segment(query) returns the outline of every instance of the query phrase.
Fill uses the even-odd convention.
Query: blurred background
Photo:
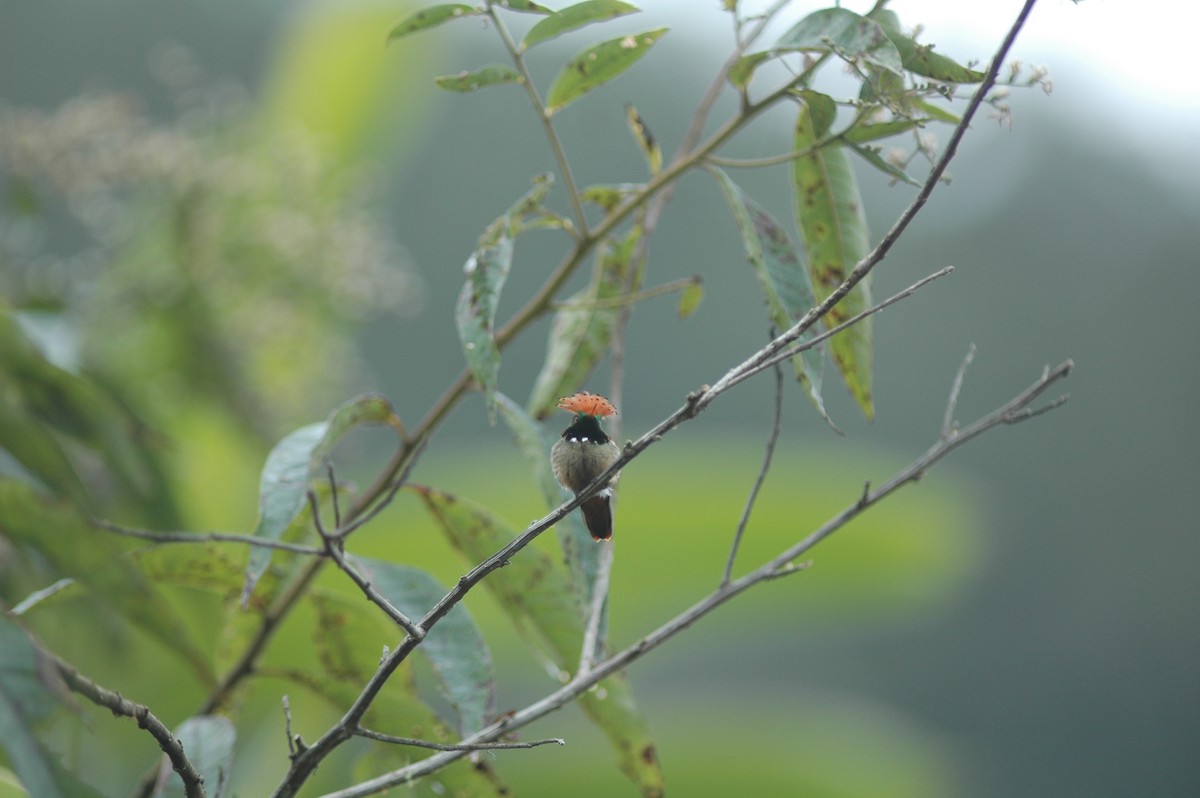
[[[1198,478],[1194,296],[1200,295],[1200,102],[1182,37],[1198,20],[1178,4],[1043,0],[1012,56],[1048,68],[1054,91],[1014,89],[1011,120],[977,119],[943,185],[874,277],[881,298],[948,264],[955,273],[875,318],[875,421],[866,422],[831,374],[825,398],[843,437],[821,423],[795,385],[788,385],[782,442],[738,563],[752,568],[912,460],[936,439],[953,374],[971,343],[979,348],[958,407],[963,422],[990,411],[1067,357],[1076,362],[1065,407],[1028,423],[990,433],[814,551],[811,571],[762,588],[718,612],[633,667],[629,674],[657,744],[671,795],[1200,795],[1199,522],[1190,494]],[[83,364],[128,391],[164,443],[174,502],[140,510],[143,524],[247,531],[254,525],[258,468],[274,440],[361,390],[381,390],[413,424],[464,366],[451,311],[478,233],[553,163],[522,93],[510,86],[468,95],[437,94],[432,77],[505,60],[492,31],[473,19],[383,48],[385,34],[412,6],[371,2],[45,0],[0,4],[0,148],[9,165],[0,179],[0,292],[55,362]],[[737,389],[626,470],[619,498],[611,642],[625,646],[714,588],[770,426],[772,383],[765,378]],[[705,175],[685,178],[650,248],[649,284],[703,274],[705,302],[684,322],[670,297],[638,305],[629,329],[621,436],[635,437],[765,341],[760,295],[719,192]],[[580,184],[643,180],[645,167],[626,128],[624,102],[634,103],[669,155],[731,41],[721,4],[647,0],[645,13],[562,38],[531,59],[543,88],[566,57],[602,36],[670,24],[672,32],[632,71],[560,115],[559,128]],[[482,402],[470,397],[436,437],[413,477],[491,506],[518,527],[542,513],[540,500],[504,430],[488,426]],[[517,794],[632,795],[601,737],[571,708],[528,729],[527,736],[564,736],[567,747],[498,753],[494,764]],[[894,1],[899,18],[958,61],[987,61],[1021,4],[998,1],[964,15],[958,3]],[[448,584],[464,570],[411,501],[404,499],[359,538],[362,553],[426,565]],[[485,595],[469,602],[498,659],[500,709],[517,708],[547,692],[550,682]],[[239,795],[261,794],[276,782],[285,756],[274,697],[262,698],[261,727],[239,760]],[[511,314],[556,264],[564,242],[545,232],[523,237],[499,315]],[[500,389],[523,401],[543,360],[549,324],[543,320],[504,353]],[[868,218],[876,241],[913,194],[861,169]],[[791,119],[777,114],[760,120],[724,154],[752,159],[788,150]],[[735,179],[781,220],[792,217],[787,171],[737,171]],[[165,684],[139,697],[176,723],[198,700]],[[80,665],[117,681],[130,665],[111,649]],[[182,277],[161,264],[182,246],[198,269]],[[365,476],[384,444],[359,440]],[[98,785],[124,795],[116,763]],[[604,394],[609,373],[603,365],[588,388]],[[325,717],[315,711],[301,726],[315,737]],[[316,134],[324,148],[293,132],[297,123]],[[277,645],[305,645],[301,629]]]

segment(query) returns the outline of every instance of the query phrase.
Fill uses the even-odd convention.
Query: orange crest
[[[610,401],[599,395],[590,393],[585,391],[568,397],[561,398],[558,402],[557,407],[570,412],[598,417],[617,415],[616,409]]]

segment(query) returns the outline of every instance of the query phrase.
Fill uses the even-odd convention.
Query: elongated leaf
[[[618,76],[642,57],[668,29],[660,28],[655,30],[615,38],[589,48],[571,59],[558,74],[550,88],[547,98],[547,113],[556,113],[588,92]]]
[[[651,175],[656,175],[661,171],[663,156],[660,146],[644,120],[632,104],[626,104],[627,121],[631,131],[646,162]]]
[[[777,51],[795,51],[836,54],[851,61],[860,60],[899,75],[903,68],[902,59],[896,47],[880,25],[873,20],[843,8],[834,7],[820,10],[806,16],[781,37],[773,49]]]
[[[934,51],[932,45],[923,45],[918,43],[911,37],[904,34],[897,15],[889,9],[880,9],[868,15],[878,23],[895,46],[901,57],[903,67],[913,73],[936,80],[953,83],[970,84],[981,82],[986,75],[982,72],[962,66],[953,60]]]
[[[742,238],[746,256],[762,288],[772,324],[779,333],[787,330],[816,303],[805,265],[785,230],[769,213],[745,193],[721,169],[710,168],[725,197]],[[822,394],[824,347],[815,347],[791,359],[797,378],[821,416],[836,429],[825,408]],[[814,336],[811,331],[800,340],[806,340]]]
[[[419,31],[427,29],[464,16],[473,16],[479,13],[472,5],[457,3],[432,6],[418,11],[407,17],[393,27],[388,36],[389,42]]]
[[[514,239],[521,232],[526,215],[540,215],[542,203],[552,184],[552,175],[546,174],[535,179],[533,188],[485,229],[464,268],[467,279],[459,295],[456,307],[456,324],[468,366],[483,390],[490,419],[494,420],[494,397],[500,362],[499,350],[494,341],[494,323],[500,295],[512,264]]]
[[[582,644],[583,627],[564,568],[557,562],[529,546],[506,566],[490,575],[482,584],[495,595],[518,628],[533,640],[560,672],[576,667]],[[607,736],[616,751],[620,767],[646,797],[663,795],[663,777],[653,743],[634,701],[627,679],[621,674],[600,682],[599,689],[587,692],[578,699],[585,712]],[[439,490],[414,487],[449,541],[472,563],[481,561],[514,539],[514,534],[507,524],[487,511]]]
[[[560,436],[536,421],[511,399],[503,395],[497,395],[501,416],[530,467],[547,509],[553,509],[570,495],[554,479],[548,452]],[[585,528],[579,513],[570,513],[555,525],[555,530],[564,553],[573,592],[577,600],[581,618],[590,605],[599,564],[600,549]]]
[[[464,71],[452,76],[443,76],[435,78],[435,85],[445,90],[460,92],[470,92],[490,86],[511,83],[522,83],[524,79],[520,74],[511,68],[500,65],[490,65],[470,72]]]
[[[461,602],[451,609],[429,632],[419,649],[429,659],[440,679],[444,696],[458,711],[460,731],[465,735],[480,730],[495,714],[495,673],[490,653],[481,633]],[[420,619],[446,594],[446,590],[427,572],[404,565],[359,557],[348,558],[351,564],[363,574],[377,591],[397,608],[411,618]]]
[[[698,280],[688,285],[681,293],[678,308],[678,314],[681,320],[685,320],[693,314],[702,302],[704,295],[703,283]]]
[[[226,717],[210,715],[191,717],[178,726],[173,733],[182,745],[186,756],[204,777],[203,785],[208,798],[222,798],[227,794],[231,779],[236,738],[236,731],[232,722]],[[154,794],[156,798],[182,798],[185,794],[184,782],[165,759],[162,765],[166,778],[162,780],[162,785]]]
[[[911,102],[912,105],[925,113],[932,119],[955,125],[961,122],[961,117],[933,102],[927,101],[920,98],[914,98]]]
[[[526,35],[520,46],[524,50],[542,42],[552,39],[578,28],[640,11],[637,7],[619,0],[586,0],[554,13],[535,24]]]
[[[615,304],[608,304],[621,297],[626,285],[633,291],[640,287],[642,265],[632,262],[643,230],[636,225],[625,238],[616,244],[606,240],[597,252],[597,270],[592,285],[571,296],[556,314],[548,339],[546,359],[533,388],[528,404],[530,415],[541,420],[554,411],[558,399],[572,393],[581,386],[607,351],[621,309]]]
[[[38,495],[29,486],[8,480],[0,480],[0,535],[19,545],[32,547],[62,576],[71,577],[88,589],[97,600],[123,618],[144,630],[189,664],[203,684],[212,684],[213,676],[207,655],[191,642],[185,625],[144,576],[126,557],[109,533],[95,529],[68,507]]]
[[[87,491],[60,442],[46,426],[20,408],[11,405],[4,398],[0,398],[0,442],[5,450],[17,461],[23,471],[4,475],[35,483],[50,490],[56,495],[69,499],[79,507],[88,507],[90,500]]]
[[[857,182],[843,146],[824,146],[792,162],[798,224],[808,257],[808,267],[812,285],[818,301],[828,297],[869,250],[868,234]],[[867,418],[874,417],[871,390],[871,361],[872,353],[870,317],[835,336],[829,343],[835,364]],[[870,303],[869,280],[863,280],[822,319],[828,328],[835,326],[864,310]],[[803,104],[797,119],[794,144],[797,150],[811,146],[817,139],[812,112]]]
[[[335,447],[351,430],[363,424],[388,424],[399,430],[402,425],[387,399],[377,394],[366,394],[353,399],[336,408],[326,421],[308,425],[288,435],[274,447],[268,456],[261,475],[260,486],[259,517],[254,536],[270,540],[280,540],[304,508],[311,482]],[[270,563],[274,549],[254,547],[249,555],[241,603],[246,606],[255,585]]]
[[[896,119],[872,124],[857,124],[845,132],[842,137],[847,142],[859,144],[893,136],[911,130],[919,125],[918,120],[906,119]]]
[[[920,183],[909,175],[900,167],[888,161],[881,156],[878,149],[867,145],[850,144],[850,148],[857,154],[873,166],[896,180],[910,185],[919,187]]]
[[[514,11],[542,15],[553,14],[553,10],[530,0],[500,0],[494,4]]]

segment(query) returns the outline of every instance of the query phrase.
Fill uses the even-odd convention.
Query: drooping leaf
[[[456,324],[468,366],[483,390],[490,418],[494,419],[494,396],[500,362],[499,350],[494,339],[494,323],[500,295],[512,264],[514,239],[521,232],[525,216],[540,214],[542,204],[552,184],[552,175],[546,174],[535,179],[533,188],[485,229],[464,268],[467,279],[459,295],[456,307]]]
[[[560,672],[572,671],[578,663],[584,628],[563,566],[532,547],[526,547],[505,567],[493,572],[482,584],[496,597],[518,629],[525,633]],[[662,796],[664,787],[663,776],[652,741],[634,701],[627,679],[621,674],[601,681],[596,690],[586,692],[578,699],[587,716],[606,734],[617,753],[620,768],[639,788],[644,796]],[[437,524],[469,563],[478,563],[514,539],[514,532],[499,518],[452,495],[432,489],[414,486]]]
[[[618,76],[642,57],[668,29],[661,28],[636,34],[630,34],[603,42],[585,50],[570,60],[559,73],[552,84],[546,99],[547,113],[556,113],[588,92]]]
[[[401,430],[400,420],[386,398],[377,394],[366,394],[346,402],[333,411],[326,421],[308,425],[288,435],[276,445],[268,455],[260,480],[259,517],[254,536],[270,540],[280,540],[306,505],[306,498],[311,482],[338,443],[353,429],[364,424],[387,424]],[[247,605],[251,592],[272,559],[273,549],[255,546],[249,554],[242,596],[243,607]]]
[[[651,175],[655,175],[661,171],[663,157],[661,148],[656,139],[641,116],[632,104],[626,104],[627,120],[631,131],[647,163]]]
[[[477,9],[471,5],[459,3],[451,3],[432,6],[413,13],[395,25],[389,33],[388,40],[390,42],[416,32],[431,28],[451,20],[466,16],[473,16],[479,13]]]
[[[925,113],[931,118],[935,120],[955,125],[961,123],[961,117],[933,102],[927,101],[920,98],[915,98],[911,100],[911,104]]]
[[[431,629],[418,650],[427,656],[439,677],[444,697],[454,706],[459,715],[459,730],[464,736],[479,730],[495,716],[495,673],[490,653],[481,633],[462,603],[454,607]],[[427,572],[408,566],[365,558],[348,556],[347,560],[366,577],[375,590],[409,618],[420,619],[446,594],[446,590]]]
[[[835,54],[850,61],[861,61],[900,75],[903,68],[902,60],[896,47],[880,25],[873,20],[843,8],[836,7],[815,11],[802,19],[779,39],[773,51],[794,51]]]
[[[72,501],[76,506],[87,507],[91,501],[87,491],[61,443],[45,424],[0,397],[0,444],[14,459],[21,469],[3,475],[36,484]]]
[[[920,182],[910,176],[901,168],[882,157],[878,149],[867,145],[850,144],[850,148],[857,154],[873,166],[896,180],[912,186],[920,186]]]
[[[616,243],[606,240],[597,250],[597,269],[591,285],[570,297],[556,314],[548,339],[546,359],[532,390],[528,405],[530,414],[535,418],[544,418],[555,410],[557,399],[577,391],[607,351],[621,308],[615,303],[626,289],[635,290],[641,285],[641,264],[632,262],[643,230],[640,226],[634,226],[625,238]]]
[[[222,798],[227,794],[231,779],[237,730],[229,719],[221,716],[207,715],[188,718],[174,730],[173,734],[179,740],[187,757],[204,778],[203,784],[207,798]],[[164,757],[162,768],[167,777],[161,780],[161,786],[154,794],[156,798],[182,798],[185,794],[184,784],[179,774],[174,771]]]
[[[624,15],[639,12],[637,7],[619,0],[585,0],[552,14],[541,20],[531,28],[522,41],[520,48],[525,50],[531,47],[587,25],[605,21]]]
[[[869,14],[870,18],[878,23],[895,46],[901,57],[903,67],[910,72],[939,81],[962,84],[972,84],[981,82],[986,77],[984,73],[961,65],[949,58],[934,51],[932,45],[919,44],[911,37],[903,33],[898,16],[890,9],[879,9]]]
[[[207,655],[191,641],[186,626],[145,577],[130,561],[108,533],[94,528],[70,508],[35,493],[29,486],[8,480],[0,480],[0,535],[18,545],[32,547],[59,575],[71,577],[84,586],[101,604],[148,633],[186,661],[204,685],[211,684],[214,676]]]
[[[714,167],[709,170],[717,180],[740,233],[747,259],[755,273],[765,298],[771,323],[777,332],[786,331],[817,303],[804,263],[786,231],[771,214],[745,193],[723,171]],[[821,416],[836,429],[825,408],[822,394],[824,347],[815,347],[791,359],[797,378]],[[806,340],[814,336],[811,331],[800,340]]]
[[[561,504],[569,495],[554,478],[548,453],[559,436],[536,421],[521,407],[507,396],[497,395],[501,417],[516,440],[517,445],[530,467],[547,509],[552,510]],[[581,616],[590,605],[599,563],[600,549],[585,528],[579,513],[571,513],[556,523],[555,530],[564,553],[573,592],[577,600]]]
[[[35,736],[34,725],[52,712],[59,702],[58,693],[65,688],[53,681],[54,666],[34,641],[23,629],[0,613],[0,744],[20,783],[30,795],[52,798],[93,798],[99,795],[63,770],[57,759]]]
[[[829,133],[836,119],[837,110],[836,103],[833,98],[823,93],[808,89],[804,89],[797,93],[802,100],[809,116],[813,132],[813,141],[823,138]]]
[[[470,72],[464,71],[455,75],[435,77],[435,85],[445,90],[460,92],[470,92],[490,86],[511,83],[522,83],[524,79],[519,73],[509,67],[498,65],[490,65]]]
[[[792,167],[798,225],[808,258],[808,267],[812,286],[818,301],[825,299],[842,283],[853,268],[869,252],[869,240],[858,184],[843,146],[829,145],[793,160]],[[873,418],[871,387],[871,365],[872,351],[870,317],[831,338],[830,349],[836,366],[865,415]],[[823,321],[830,329],[865,309],[870,305],[869,280],[865,278],[824,317]],[[818,138],[809,106],[802,105],[796,123],[794,145],[797,150],[809,148]]]

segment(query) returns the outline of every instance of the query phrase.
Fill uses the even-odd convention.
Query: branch
[[[1060,397],[1039,408],[1030,408],[1030,404],[1052,385],[1070,373],[1074,364],[1068,360],[1053,369],[1046,368],[1036,382],[1000,407],[948,438],[941,438],[923,454],[875,491],[868,489],[854,502],[815,531],[743,577],[721,584],[713,592],[628,647],[597,664],[590,671],[578,673],[570,682],[542,699],[464,739],[463,744],[474,744],[494,739],[500,735],[520,728],[566,705],[606,678],[628,666],[734,597],[757,585],[804,570],[808,564],[795,561],[826,538],[904,485],[918,480],[928,469],[955,449],[996,426],[1022,422],[1061,405],[1066,397]],[[433,773],[464,755],[464,751],[444,751],[412,764],[353,786],[327,794],[322,798],[361,798]]]
[[[119,535],[162,543],[190,543],[223,542],[237,543],[264,548],[276,549],[300,554],[319,555],[323,553],[323,549],[282,541],[270,540],[244,534],[211,532],[203,533],[149,531],[126,527],[101,519],[91,519],[91,525]]]
[[[72,666],[54,655],[47,653],[67,687],[94,703],[111,711],[114,715],[132,718],[157,741],[160,748],[167,757],[173,769],[181,777],[186,798],[205,798],[204,777],[187,757],[180,742],[172,733],[146,706],[127,700],[114,691],[100,686],[80,673]]]
[[[412,738],[394,736],[373,731],[359,726],[353,733],[357,736],[391,744],[418,747],[441,751],[452,751],[465,752],[495,750],[526,749],[537,747],[549,744],[565,745],[565,740],[558,738],[548,738],[525,742],[460,744],[444,744]]]

